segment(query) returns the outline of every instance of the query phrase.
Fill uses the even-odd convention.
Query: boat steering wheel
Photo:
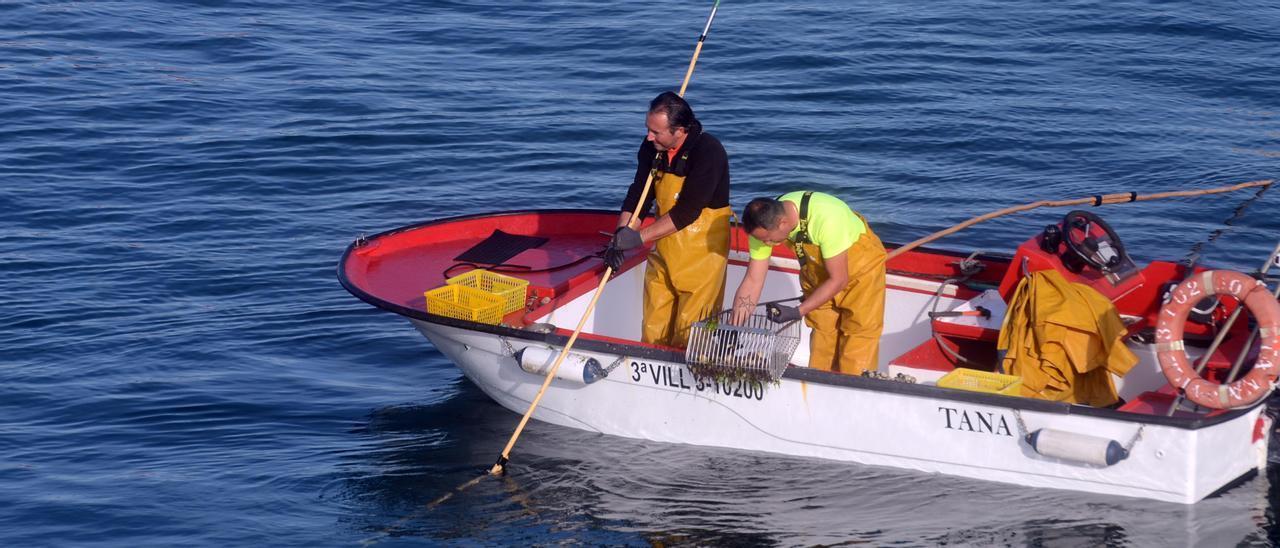
[[[1110,273],[1118,267],[1129,262],[1127,253],[1120,239],[1111,226],[1090,211],[1075,210],[1064,215],[1062,233],[1068,252],[1084,263],[1103,273]]]

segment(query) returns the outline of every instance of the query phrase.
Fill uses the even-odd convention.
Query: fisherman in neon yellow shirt
[[[812,328],[809,366],[818,369],[853,374],[877,369],[879,340],[883,329],[886,251],[863,217],[839,199],[825,193],[796,191],[777,198],[757,198],[748,204],[743,215],[743,227],[749,235],[750,261],[744,278],[736,292],[734,300],[734,321],[740,323],[748,317],[758,302],[774,246],[786,242],[801,262],[800,280],[804,298],[798,306],[769,305],[769,319],[782,323],[804,318],[807,325]]]

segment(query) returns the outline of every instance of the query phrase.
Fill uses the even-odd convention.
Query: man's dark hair
[[[785,213],[785,209],[781,201],[771,198],[757,198],[750,201],[744,210],[742,219],[744,230],[749,234],[760,228],[767,230],[772,230],[777,228]]]
[[[671,130],[673,131],[677,128],[683,128],[690,133],[695,133],[701,129],[701,124],[697,119],[690,105],[676,93],[668,91],[660,94],[651,101],[649,109],[649,114],[660,113],[665,114]]]

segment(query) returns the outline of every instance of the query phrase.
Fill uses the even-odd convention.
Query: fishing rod
[[[1270,186],[1274,180],[1259,180],[1239,184],[1209,189],[1185,191],[1174,191],[1143,195],[1132,192],[1117,193],[1076,199],[1056,201],[1039,201],[1003,209],[973,218],[951,227],[899,247],[888,254],[887,259],[891,259],[919,246],[949,235],[981,222],[1013,213],[1044,207],[1061,207],[1079,205],[1089,205],[1098,206],[1104,204],[1124,203],[1168,198],[1196,196],[1232,192],[1249,188]]]

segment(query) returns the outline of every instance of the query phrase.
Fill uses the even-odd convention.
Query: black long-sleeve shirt
[[[686,177],[675,206],[668,213],[677,231],[694,222],[705,208],[715,209],[729,206],[729,187],[730,179],[727,153],[720,141],[708,132],[690,133],[679,150],[671,158],[665,150],[658,161],[660,169]],[[642,144],[637,154],[638,164],[636,174],[623,205],[623,212],[633,212],[653,164],[656,152],[655,145],[646,139]],[[649,214],[655,195],[655,190],[651,188],[640,214],[641,220]],[[678,161],[687,149],[689,154],[683,165]]]

